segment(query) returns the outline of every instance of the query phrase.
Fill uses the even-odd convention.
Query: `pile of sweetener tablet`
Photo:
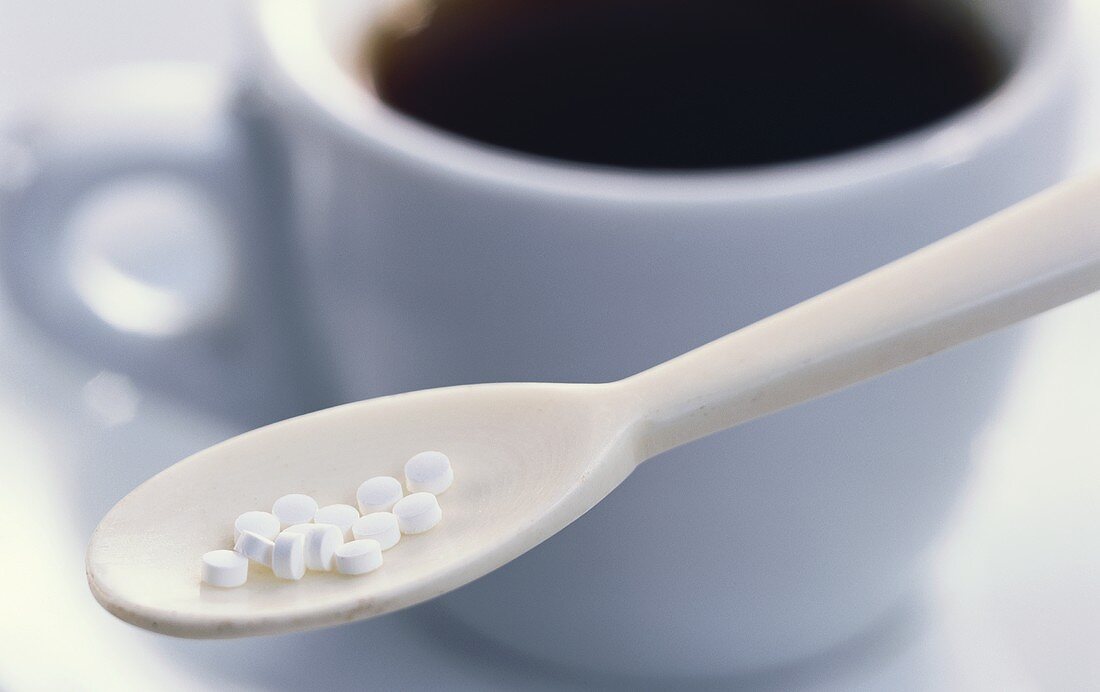
[[[201,579],[207,584],[220,587],[236,587],[246,583],[250,561],[271,569],[277,578],[300,580],[307,570],[332,571],[350,575],[366,574],[382,566],[382,552],[396,545],[403,534],[419,534],[429,530],[442,520],[442,511],[436,497],[449,488],[454,478],[449,458],[441,452],[427,451],[414,456],[404,464],[405,484],[410,494],[405,495],[401,482],[390,476],[373,477],[362,483],[356,493],[358,508],[343,503],[320,507],[309,495],[291,494],[276,499],[270,512],[248,511],[238,517],[234,525],[234,548],[206,552],[202,558]]]

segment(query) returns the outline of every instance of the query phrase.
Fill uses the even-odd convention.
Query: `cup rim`
[[[317,28],[314,2],[287,2],[283,0],[251,0],[249,21],[257,32],[264,57],[287,95],[328,125],[392,158],[422,164],[450,177],[515,190],[593,200],[626,200],[636,203],[722,202],[787,198],[837,191],[918,171],[933,171],[965,163],[1009,136],[1057,91],[1069,57],[1070,12],[1066,0],[1050,0],[1046,16],[1024,41],[1023,49],[1003,83],[981,99],[942,119],[902,135],[841,152],[808,159],[743,168],[708,170],[651,170],[623,168],[551,159],[481,143],[420,122],[389,107],[338,63]]]

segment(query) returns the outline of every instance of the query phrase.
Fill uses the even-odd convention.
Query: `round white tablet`
[[[238,538],[241,532],[247,530],[271,540],[277,536],[280,530],[280,521],[275,515],[269,512],[257,511],[251,511],[241,514],[234,522],[234,542]]]
[[[318,509],[314,517],[314,522],[334,525],[341,529],[344,540],[350,539],[352,526],[356,520],[360,517],[358,510],[350,505],[342,504],[333,504]]]
[[[294,524],[311,522],[318,508],[316,501],[308,495],[300,494],[288,494],[277,499],[273,505],[272,514],[278,518],[282,527],[286,527]]]
[[[383,559],[381,545],[374,539],[362,539],[349,542],[338,547],[335,552],[335,560],[336,568],[341,574],[355,575],[369,573],[382,565]]]
[[[274,542],[272,568],[276,576],[283,579],[300,580],[306,571],[305,558],[305,536],[301,533],[284,531],[277,536]]]
[[[375,512],[362,517],[355,522],[352,529],[355,539],[359,540],[366,539],[372,539],[378,541],[382,550],[386,550],[397,544],[400,539],[401,533],[397,518],[392,512]]]
[[[397,519],[401,532],[405,534],[416,534],[426,532],[438,524],[442,517],[442,511],[435,495],[427,492],[417,492],[407,496],[395,504],[393,512]]]
[[[334,550],[343,543],[343,533],[337,526],[330,524],[314,524],[311,530],[303,534],[305,542],[306,567],[311,570],[322,571],[329,571],[333,569]]]
[[[299,524],[296,524],[283,529],[283,532],[306,533],[314,528],[315,524],[311,523],[303,523]]]
[[[252,561],[271,567],[273,558],[274,542],[258,534],[248,531],[242,531],[235,542],[234,551]]]
[[[442,493],[449,488],[453,480],[453,470],[449,458],[443,453],[436,451],[426,451],[415,455],[406,462],[405,469],[406,485],[410,493],[419,492],[427,492],[438,495]]]
[[[231,550],[222,549],[205,553],[202,557],[201,580],[212,586],[228,588],[243,585],[247,579],[248,560],[241,555]]]
[[[395,503],[403,497],[403,491],[401,483],[395,478],[387,476],[377,476],[369,479],[361,484],[357,491],[357,499],[360,512],[365,515],[374,512],[389,512]]]

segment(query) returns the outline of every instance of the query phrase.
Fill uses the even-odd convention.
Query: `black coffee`
[[[828,154],[870,143],[931,123],[982,97],[997,85],[1007,71],[990,38],[970,17],[932,0],[438,0],[422,21],[385,24],[368,39],[366,60],[375,89],[387,104],[420,120],[475,140],[546,157],[624,167],[659,169],[716,168],[758,165]]]

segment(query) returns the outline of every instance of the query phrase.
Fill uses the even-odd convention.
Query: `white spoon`
[[[492,384],[428,390],[345,405],[280,422],[233,438],[185,459],[133,490],[106,515],[93,535],[87,554],[88,583],[99,602],[118,617],[150,630],[186,637],[247,636],[331,625],[387,613],[446,593],[508,562],[566,526],[610,493],[639,463],[673,447],[864,380],[1100,289],[1100,180],[1099,176],[1064,184],[882,268],[638,375],[610,384]],[[362,577],[310,572],[299,582],[280,581],[264,568],[252,567],[247,584],[235,589],[208,588],[199,582],[199,557],[208,550],[231,546],[233,520],[241,511],[268,508],[276,497],[292,492],[309,493],[321,503],[352,503],[359,482],[375,475],[401,476],[403,461],[426,448],[446,451],[454,462],[456,481],[441,498],[444,521],[428,533],[407,537],[386,553],[383,568]]]

